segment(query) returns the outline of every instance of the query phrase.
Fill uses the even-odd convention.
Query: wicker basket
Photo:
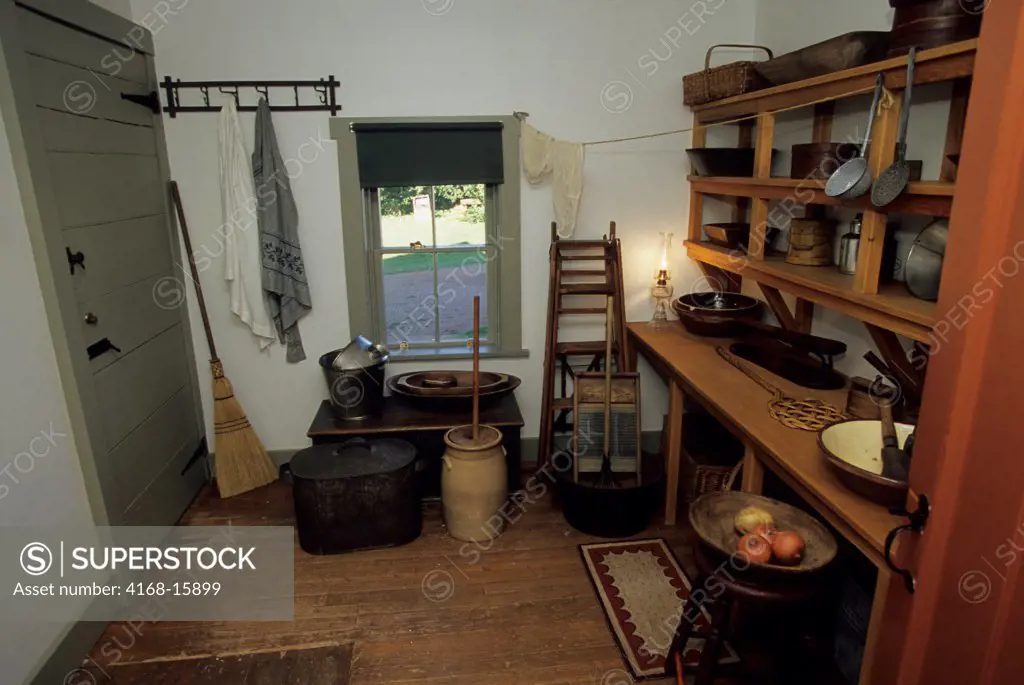
[[[741,61],[711,68],[710,63],[713,51],[721,47],[758,49],[766,52],[770,60],[775,56],[766,46],[738,44],[719,44],[711,47],[707,52],[704,70],[683,77],[684,97],[684,104],[688,106],[698,105],[770,87],[771,83],[755,70],[753,61]]]
[[[694,500],[702,495],[710,492],[727,491],[732,490],[742,468],[742,462],[734,466],[723,466],[697,465],[693,477],[693,484],[690,501]]]

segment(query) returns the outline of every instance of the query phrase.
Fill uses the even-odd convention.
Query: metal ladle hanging
[[[906,85],[900,123],[896,159],[875,181],[871,197],[873,206],[881,208],[888,205],[897,199],[907,188],[910,177],[910,166],[906,159],[907,145],[906,140],[911,106],[916,57],[916,48],[912,47],[909,52]]]
[[[833,198],[852,199],[857,198],[865,194],[871,186],[872,178],[868,166],[867,153],[871,138],[872,131],[884,87],[884,75],[878,74],[866,132],[859,156],[847,161],[833,173],[826,183],[825,190],[826,195]]]

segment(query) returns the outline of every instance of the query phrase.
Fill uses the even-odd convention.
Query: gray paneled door
[[[151,56],[23,7],[18,9],[19,26],[35,106],[34,111],[53,200],[51,229],[70,255],[81,254],[81,264],[72,268],[61,256],[53,265],[55,274],[71,280],[69,302],[61,302],[65,324],[76,329],[69,343],[81,345],[78,376],[83,399],[89,405],[86,416],[104,500],[113,525],[169,525],[178,519],[206,478],[203,461],[184,470],[205,434],[199,409],[195,367],[184,301],[163,297],[169,278],[179,285],[186,281],[177,262],[177,236],[168,209],[167,176],[159,114],[121,97],[121,93],[147,94],[156,88]]]

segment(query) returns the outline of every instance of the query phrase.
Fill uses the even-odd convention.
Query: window
[[[371,270],[378,296],[377,311],[383,311],[384,341],[391,348],[403,349],[465,346],[472,337],[474,295],[481,298],[481,345],[488,344],[498,331],[489,324],[488,313],[496,286],[496,268],[488,268],[496,261],[497,239],[493,218],[496,210],[496,186],[485,184],[388,187],[366,191],[365,203],[369,211],[370,237],[375,240]]]
[[[394,360],[469,356],[473,322],[472,307],[474,295],[481,298],[481,354],[493,356],[526,356],[521,346],[518,120],[511,117],[474,117],[454,119],[338,119],[331,122],[332,136],[338,143],[346,275],[351,335],[362,334],[387,344]]]

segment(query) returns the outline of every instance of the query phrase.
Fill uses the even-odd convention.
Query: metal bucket
[[[319,363],[324,373],[328,387],[330,403],[337,417],[344,420],[358,420],[379,414],[382,408],[384,396],[383,392],[386,360],[370,366],[339,371],[333,368],[333,362],[342,350],[335,350],[320,356]]]
[[[574,482],[572,469],[556,469],[559,499],[565,519],[575,529],[588,535],[609,538],[622,538],[639,534],[649,526],[652,517],[662,504],[665,484],[664,462],[661,455],[644,453],[642,458],[643,476],[642,485],[608,488]]]

